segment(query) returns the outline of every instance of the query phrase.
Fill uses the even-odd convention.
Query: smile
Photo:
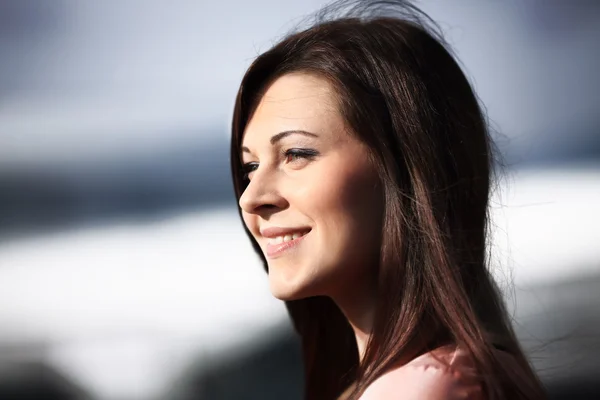
[[[268,243],[270,245],[274,245],[295,240],[303,236],[308,233],[308,231],[306,232],[296,232],[292,234],[289,234],[278,236],[269,240]]]
[[[267,257],[271,258],[275,258],[290,250],[295,249],[303,241],[306,236],[310,231],[301,232],[289,233],[285,235],[275,237],[270,239],[267,243],[266,249],[266,253]]]

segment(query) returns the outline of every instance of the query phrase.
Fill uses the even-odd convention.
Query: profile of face
[[[355,135],[351,135],[338,108],[334,90],[327,80],[310,74],[297,72],[278,77],[266,90],[245,129],[242,140],[242,159],[249,183],[239,201],[245,225],[259,245],[267,261],[270,288],[273,295],[281,300],[292,300],[321,295],[336,297],[368,290],[365,286],[373,281],[380,252],[383,200],[376,171],[369,159],[367,147]]]

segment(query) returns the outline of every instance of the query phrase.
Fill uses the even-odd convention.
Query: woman
[[[231,158],[234,186],[246,232],[265,265],[272,294],[285,302],[303,345],[306,399],[544,399],[543,389],[515,337],[499,293],[487,269],[486,243],[488,202],[493,164],[492,147],[480,106],[464,74],[425,15],[410,4],[395,2],[362,2],[333,19],[326,16],[343,9],[336,3],[311,27],[287,37],[253,61],[241,83],[234,109]]]

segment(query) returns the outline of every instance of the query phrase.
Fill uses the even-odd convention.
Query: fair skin
[[[285,75],[275,80],[266,90],[248,124],[242,140],[242,161],[248,174],[249,183],[239,202],[245,224],[260,246],[267,261],[270,290],[274,296],[283,300],[292,300],[316,296],[329,296],[336,302],[353,327],[361,358],[369,337],[374,313],[376,270],[379,256],[383,199],[376,171],[369,160],[367,147],[350,133],[338,108],[335,93],[330,83],[321,77],[299,72]]]
[[[284,300],[293,300],[316,296],[327,296],[333,299],[347,318],[355,333],[361,360],[371,333],[375,306],[377,269],[381,244],[383,197],[377,173],[369,160],[366,146],[350,133],[338,109],[335,92],[328,81],[313,75],[294,73],[282,76],[269,86],[251,117],[242,139],[242,159],[249,182],[239,201],[244,222],[262,250],[267,262],[270,289],[275,297]],[[401,367],[392,369],[373,382],[360,397],[364,400],[395,400],[399,398],[452,400],[460,398],[480,399],[480,386],[467,380],[468,366],[451,348],[445,352],[453,368],[448,367],[428,353]],[[351,385],[339,399],[346,399],[352,390]]]

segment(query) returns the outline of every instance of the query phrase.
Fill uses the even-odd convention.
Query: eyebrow
[[[298,134],[303,135],[309,137],[317,138],[319,136],[318,135],[307,131],[301,130],[287,130],[274,135],[270,138],[270,142],[272,146],[284,138],[291,135]],[[250,153],[250,151],[246,146],[242,146],[241,150],[245,153]]]

